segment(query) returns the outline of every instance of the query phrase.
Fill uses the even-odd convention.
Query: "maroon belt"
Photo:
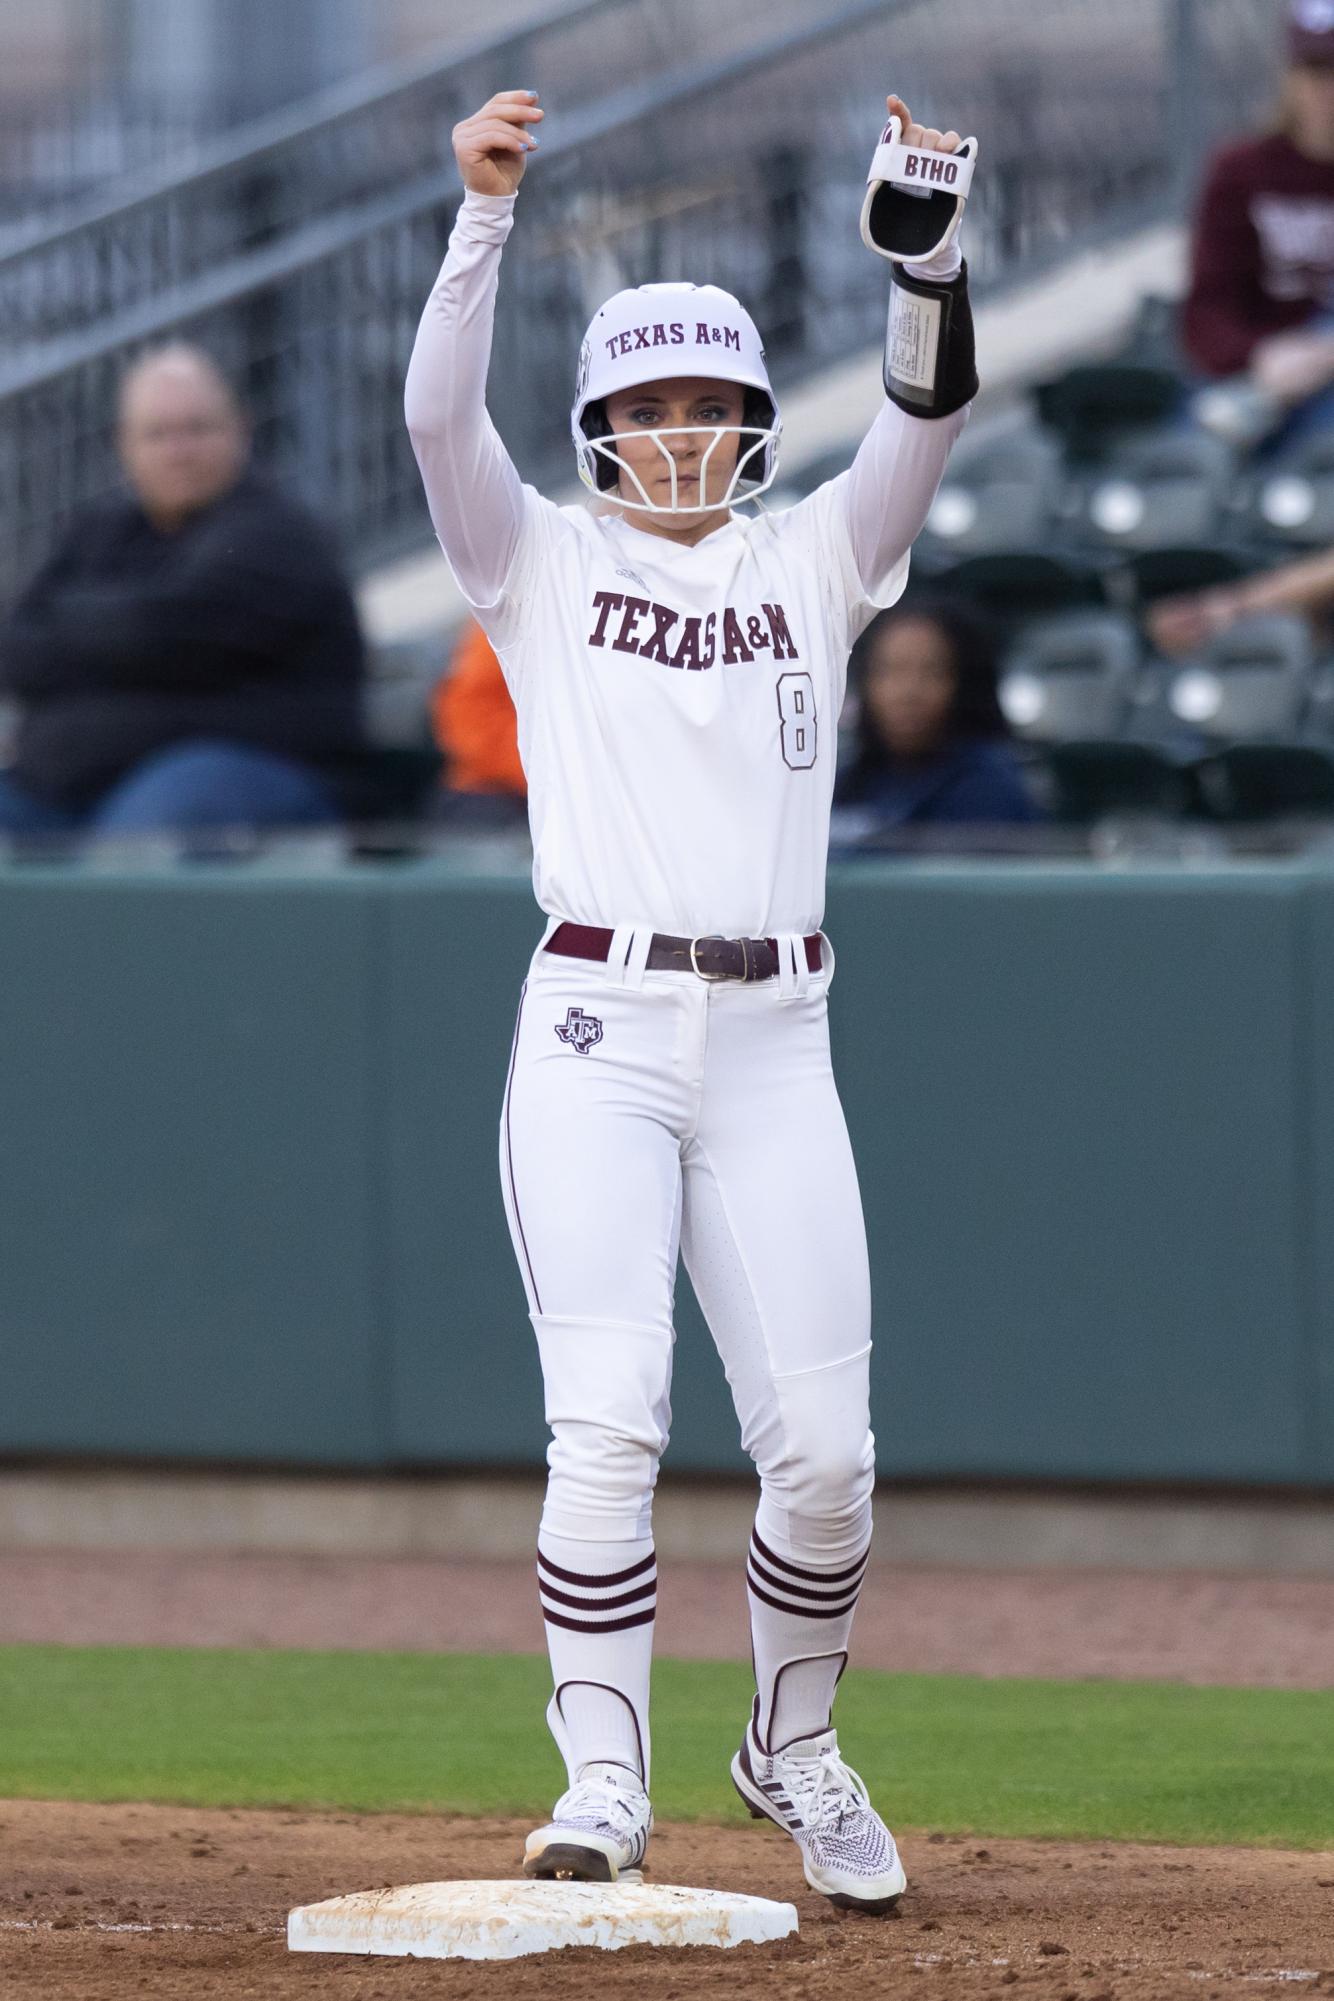
[[[654,933],[645,966],[649,970],[689,971],[706,981],[756,982],[772,979],[779,974],[779,953],[776,939],[725,938],[717,936],[686,938]],[[563,922],[547,941],[544,950],[564,956],[607,962],[614,934],[610,929]],[[822,970],[822,936],[816,932],[803,939],[807,968],[812,973]]]

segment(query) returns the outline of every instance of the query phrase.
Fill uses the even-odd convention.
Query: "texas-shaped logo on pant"
[[[572,1006],[568,1009],[565,1023],[555,1025],[555,1032],[559,1039],[571,1046],[581,1055],[585,1054],[603,1038],[603,1027],[601,1019],[585,1014],[581,1008]]]

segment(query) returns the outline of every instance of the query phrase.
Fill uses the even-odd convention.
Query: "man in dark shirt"
[[[1248,375],[1255,391],[1277,414],[1306,402],[1334,381],[1334,0],[1289,0],[1288,64],[1277,128],[1224,147],[1211,161],[1196,217],[1182,335],[1189,358],[1208,377]]]
[[[129,495],[87,509],[73,524],[0,631],[0,692],[16,701],[18,716],[13,762],[0,772],[0,835],[124,834],[226,827],[266,828],[330,823],[340,817],[339,778],[364,742],[361,715],[364,648],[352,598],[329,539],[313,518],[250,470],[247,425],[229,388],[207,355],[175,345],[148,356],[128,374],[121,390],[118,439]]]

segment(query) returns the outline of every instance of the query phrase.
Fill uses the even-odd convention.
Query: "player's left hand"
[[[957,130],[925,126],[915,120],[905,100],[892,93],[886,99],[888,121],[872,160],[861,216],[861,235],[868,247],[895,263],[911,264],[920,277],[950,283],[962,267],[956,239],[963,208],[971,186],[978,150],[976,137],[962,138]]]
[[[946,152],[957,151],[962,142],[960,134],[952,128],[943,132],[937,128],[922,126],[914,121],[909,107],[898,95],[890,94],[886,100],[888,116],[899,119],[902,144]]]

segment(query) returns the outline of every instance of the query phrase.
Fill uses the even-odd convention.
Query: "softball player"
[[[580,357],[572,425],[579,472],[602,506],[558,508],[522,484],[488,416],[484,399],[500,260],[541,109],[530,91],[496,95],[452,135],[466,191],[409,365],[406,411],[437,534],[457,579],[500,656],[516,705],[530,801],[536,895],[548,921],[521,998],[503,1110],[500,1158],[507,1213],[541,1358],[551,1445],[537,1569],[555,1688],[547,1715],[570,1786],[526,1846],[526,1873],[606,1881],[641,1864],[650,1830],[648,1697],[655,1591],[651,1496],[668,1432],[674,1274],[681,1251],[718,1347],[761,1488],[747,1570],[757,1696],[731,1774],[745,1803],[796,1838],[809,1884],[843,1906],[888,1910],[906,1886],[895,1842],[840,1753],[830,1716],[869,1550],[874,1454],[868,1423],[869,1283],[858,1183],[829,1061],[825,1000],[834,958],[820,931],[836,736],[850,643],[904,589],[909,555],[976,387],[967,284],[955,237],[977,144],[917,124],[897,97],[872,167],[861,231],[892,264],[884,403],[848,472],[779,513],[737,513],[774,479],[780,422],[756,328],[737,300],[713,286],[650,285],[617,294],[593,318]]]

